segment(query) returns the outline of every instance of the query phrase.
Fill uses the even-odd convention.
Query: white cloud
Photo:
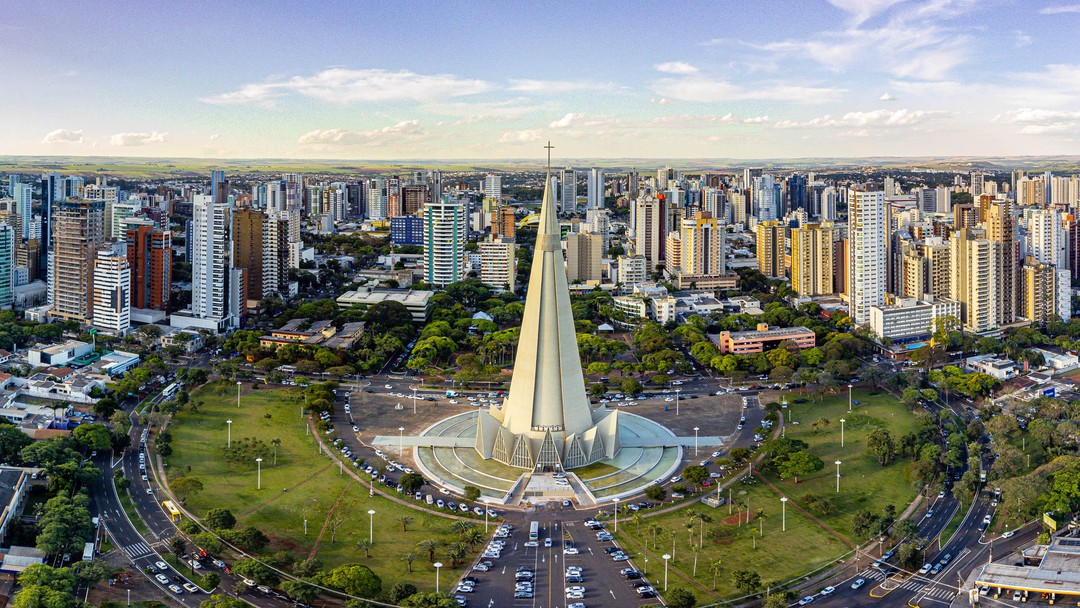
[[[1020,30],[1016,30],[1013,34],[1014,45],[1016,48],[1020,48],[1025,47],[1031,44],[1033,40],[1032,36]]]
[[[83,130],[70,130],[61,128],[51,131],[44,136],[42,143],[46,144],[69,143],[74,143],[79,144],[83,143]]]
[[[657,71],[670,74],[682,74],[682,75],[695,73],[699,71],[697,67],[687,63],[678,61],[659,63],[654,66]]]
[[[884,92],[878,99],[881,101],[895,101],[896,97],[891,94],[887,92]]]
[[[860,111],[849,112],[838,118],[827,115],[818,117],[805,121],[794,121],[786,120],[776,122],[774,126],[778,128],[822,128],[845,127],[906,127],[920,124],[937,119],[951,116],[951,112],[941,111],[911,110],[905,109],[892,111],[883,109],[864,112]]]
[[[161,143],[167,141],[167,137],[168,133],[160,133],[156,131],[150,132],[125,132],[112,135],[110,139],[110,144],[114,146],[140,146],[155,143]]]
[[[717,124],[734,124],[735,118],[731,112],[723,115],[692,115],[688,114],[663,116],[651,119],[648,124],[655,126],[669,128],[697,128],[708,125]]]
[[[540,140],[542,136],[542,129],[524,129],[526,130],[511,131],[504,133],[500,140],[501,143],[525,143]]]
[[[669,105],[672,103],[671,100],[663,97],[659,98],[660,99],[654,98],[649,101],[654,104],[661,105]]]
[[[1065,111],[1025,108],[1021,108],[995,117],[992,121],[997,122],[1022,125],[1019,133],[1029,135],[1040,135],[1080,131],[1080,111]]]
[[[751,117],[744,118],[741,122],[745,124],[759,124],[767,122],[770,118],[766,115],[761,116]]]
[[[221,135],[220,133],[214,133],[209,136],[209,140],[211,141],[215,141],[219,139],[220,139]]]
[[[381,128],[365,131],[348,131],[341,128],[317,130],[311,131],[300,136],[297,143],[306,146],[314,146],[318,148],[343,147],[355,146],[376,147],[403,140],[415,140],[424,135],[418,120],[409,120]]]
[[[830,4],[841,10],[850,13],[855,24],[861,23],[884,11],[901,0],[828,0]]]
[[[701,103],[709,103],[748,100],[770,100],[797,103],[824,103],[834,101],[846,90],[837,88],[803,86],[769,82],[752,83],[744,86],[700,76],[691,76],[679,79],[663,79],[653,86],[654,91],[679,100]]]
[[[528,93],[559,93],[590,90],[604,90],[613,88],[610,83],[595,83],[583,81],[558,81],[527,79],[512,79],[508,88],[512,91]]]
[[[584,114],[576,113],[567,113],[566,115],[550,124],[549,127],[555,129],[571,127],[576,122],[581,120],[584,116]]]
[[[1045,7],[1038,12],[1044,15],[1050,15],[1074,13],[1080,13],[1080,4],[1072,4],[1070,5],[1062,5]]]
[[[422,101],[471,95],[488,91],[494,88],[491,84],[481,80],[459,78],[448,74],[429,75],[417,74],[406,70],[394,71],[379,69],[359,69],[331,68],[310,76],[294,76],[286,81],[245,84],[238,90],[200,99],[204,102],[214,104],[249,104],[272,106],[277,99],[288,93],[293,93],[331,103],[400,101],[405,100]]]

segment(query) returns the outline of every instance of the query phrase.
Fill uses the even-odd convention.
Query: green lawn
[[[790,506],[786,510],[786,532],[783,527],[780,497],[762,483],[752,485],[735,484],[733,497],[744,505],[749,500],[751,512],[755,513],[764,508],[764,517],[737,526],[727,504],[715,509],[703,505],[679,510],[651,518],[641,518],[640,525],[631,520],[621,518],[618,536],[622,546],[630,548],[638,568],[644,567],[643,552],[647,550],[649,555],[649,568],[655,578],[659,573],[662,581],[663,553],[672,554],[674,541],[674,560],[671,565],[669,586],[692,588],[701,601],[713,588],[713,563],[720,562],[720,570],[716,580],[716,598],[743,596],[731,583],[731,573],[736,570],[750,570],[759,573],[764,581],[776,583],[797,578],[833,561],[849,550],[844,544]],[[706,524],[704,547],[698,555],[697,576],[693,577],[694,561],[690,537],[694,546],[698,545],[701,531],[695,526],[691,535],[686,529],[687,515],[691,510],[707,514],[714,522]],[[658,524],[664,531],[657,536],[656,549],[653,548],[651,524]],[[685,584],[689,579],[704,586],[704,590]],[[729,516],[732,523],[722,523]]]
[[[808,494],[813,493],[831,498],[835,507],[828,515],[815,514],[826,524],[849,538],[851,514],[863,508],[878,512],[888,504],[894,505],[899,514],[918,494],[906,477],[907,462],[902,459],[882,468],[876,458],[866,452],[866,436],[876,428],[886,428],[896,441],[916,427],[915,417],[893,397],[886,393],[871,394],[867,390],[855,389],[852,400],[859,402],[849,414],[847,391],[818,401],[809,397],[807,403],[791,404],[795,395],[788,395],[789,407],[784,410],[786,416],[798,423],[785,426],[785,437],[806,441],[810,451],[825,462],[825,468],[796,484],[791,480],[770,479],[793,500],[798,501]],[[841,461],[840,493],[836,493],[836,459]],[[830,422],[815,432],[811,424],[823,417]],[[843,425],[844,447],[841,447],[841,418],[846,419]]]
[[[368,497],[368,489],[339,471],[339,467],[318,452],[314,439],[306,434],[306,426],[300,418],[299,392],[294,390],[256,390],[243,393],[240,409],[236,408],[235,387],[210,385],[192,393],[191,402],[204,401],[196,413],[182,412],[171,423],[174,453],[167,459],[170,481],[184,474],[199,478],[205,486],[204,491],[188,500],[188,508],[199,515],[216,506],[230,509],[238,519],[238,526],[253,525],[266,532],[273,542],[265,551],[266,555],[284,549],[297,560],[310,556],[324,523],[328,524],[315,554],[328,568],[347,562],[363,562],[382,578],[384,590],[401,581],[408,581],[423,589],[434,586],[434,570],[416,543],[428,539],[454,543],[458,537],[449,530],[453,521],[432,512],[410,509],[381,497]],[[257,489],[256,463],[227,463],[223,457],[228,419],[232,419],[233,442],[248,436],[268,441],[280,438],[275,467],[272,456],[262,466],[262,490]],[[374,510],[374,545],[367,559],[355,543],[369,538],[369,509]],[[417,555],[411,575],[401,557],[409,551]],[[404,533],[397,519],[405,514],[413,519]],[[335,541],[331,543],[331,522],[339,520]],[[444,548],[436,552],[436,560],[448,561]],[[304,535],[304,517],[308,527]]]

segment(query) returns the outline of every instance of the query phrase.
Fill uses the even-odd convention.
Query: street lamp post
[[[789,499],[786,497],[781,497],[782,507],[782,531],[786,532],[786,503]]]
[[[614,532],[617,533],[618,531],[618,508],[619,498],[613,498],[614,506]]]
[[[443,564],[440,562],[436,562],[432,565],[436,568],[436,593],[440,592],[439,591],[439,573],[441,568]]]
[[[668,561],[672,556],[669,554],[665,554],[661,557],[663,557],[665,564],[664,585],[664,589],[666,593],[668,586]]]
[[[681,388],[677,388],[675,389],[676,397],[675,401],[676,405],[676,415],[679,416],[679,398],[681,390]]]
[[[695,434],[695,457],[699,456],[698,455],[698,437],[699,427],[695,426],[694,428]]]
[[[849,414],[852,410],[852,406],[853,404],[852,397],[852,391],[853,385],[849,383],[848,387],[849,391]]]
[[[844,445],[844,425],[846,421],[844,418],[840,418],[841,426],[841,446],[843,449]]]
[[[416,413],[416,387],[412,386],[412,393],[413,411],[414,416]]]
[[[231,448],[231,428],[232,420],[230,419],[226,421],[227,423],[227,447]]]
[[[403,453],[403,435],[404,427],[399,427],[399,451]]]
[[[260,457],[256,458],[257,466],[257,489],[261,490],[261,462],[264,460]]]
[[[488,532],[488,515],[490,503],[486,498],[482,501],[485,506],[485,534],[489,533]]]
[[[241,407],[240,406],[241,386],[242,386],[240,381],[236,381],[237,389],[237,408]]]
[[[836,479],[836,492],[839,493],[840,489],[840,480],[841,476],[840,471],[840,465],[843,463],[839,460],[836,460],[835,463],[837,468]]]
[[[644,566],[643,573],[646,577],[647,575],[648,554],[646,552],[644,555]]]
[[[373,544],[373,518],[375,511],[369,509],[367,513],[369,514],[369,542]]]

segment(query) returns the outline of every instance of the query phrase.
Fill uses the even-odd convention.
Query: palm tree
[[[465,520],[456,520],[451,526],[451,531],[459,534],[464,535],[466,531],[474,527],[474,525],[471,521]]]
[[[410,573],[412,573],[412,563],[417,557],[414,553],[410,552],[406,552],[401,558],[407,563],[408,571]]]
[[[652,540],[653,550],[656,550],[656,542],[658,534],[663,535],[663,528],[657,524],[651,522],[650,527],[650,531],[652,535]]]
[[[456,567],[459,562],[463,561],[468,552],[468,546],[463,542],[458,542],[450,546],[448,554],[451,560],[452,567]]]
[[[470,547],[472,547],[481,544],[485,539],[485,535],[479,529],[471,528],[465,532],[462,536],[463,541]]]
[[[276,460],[277,448],[281,445],[282,441],[280,438],[273,438],[270,442],[273,447],[273,465],[276,466]]]
[[[721,570],[721,560],[717,560],[711,565],[712,569],[713,579],[712,591],[715,592],[716,590],[716,580],[717,576]]]
[[[696,573],[699,553],[700,553],[702,547],[699,545],[697,546],[691,546],[691,550],[694,556],[693,574],[692,576],[696,579]]]
[[[407,532],[407,524],[413,523],[414,519],[408,515],[403,515],[398,517],[396,521],[402,525],[403,532]]]
[[[634,512],[632,517],[632,521],[636,527],[636,535],[640,537],[640,527],[642,519],[639,512]]]
[[[357,549],[362,550],[365,554],[365,558],[370,558],[370,549],[373,545],[372,541],[365,539],[356,542]]]
[[[440,542],[433,539],[426,539],[417,543],[418,548],[428,552],[429,558],[429,562],[433,562],[436,549],[440,546]]]
[[[712,523],[713,519],[708,514],[704,513],[698,513],[699,529],[699,545],[703,546],[703,539],[707,522],[708,523]]]

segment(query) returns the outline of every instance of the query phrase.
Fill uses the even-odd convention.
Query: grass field
[[[265,532],[272,541],[265,554],[284,549],[298,560],[315,555],[329,568],[348,562],[363,562],[382,577],[384,590],[401,581],[411,582],[421,589],[434,588],[434,570],[417,543],[428,538],[447,543],[458,540],[450,528],[453,520],[428,512],[410,509],[379,496],[369,497],[367,488],[341,472],[325,455],[319,454],[314,439],[306,434],[306,426],[300,417],[299,392],[254,390],[244,393],[238,410],[234,393],[229,385],[209,385],[192,394],[191,402],[204,401],[196,413],[182,412],[171,423],[174,453],[167,459],[170,481],[184,474],[196,477],[206,486],[202,492],[188,499],[187,508],[200,515],[215,507],[229,508],[238,519],[238,527],[253,525]],[[275,466],[272,455],[262,466],[262,490],[257,489],[256,463],[227,463],[224,458],[228,419],[232,420],[232,441],[250,436],[267,442],[280,438]],[[374,511],[374,544],[367,559],[356,542],[369,539],[369,509]],[[411,575],[401,557],[410,552],[416,555]],[[405,515],[413,518],[404,532],[397,518]],[[448,561],[445,548],[436,551],[436,560]],[[331,528],[336,526],[335,540],[331,542]],[[307,535],[303,531],[307,517]],[[323,537],[316,547],[322,529]]]
[[[784,531],[780,497],[762,483],[752,485],[737,484],[733,491],[733,497],[744,506],[748,499],[754,517],[749,523],[737,524],[738,514],[729,516],[728,504],[715,509],[703,505],[675,511],[651,518],[642,518],[639,526],[632,520],[620,520],[618,537],[622,545],[632,547],[638,568],[644,566],[643,553],[649,552],[649,568],[662,575],[664,553],[676,556],[671,565],[669,585],[691,588],[678,578],[690,579],[705,588],[692,588],[700,600],[713,589],[713,565],[719,562],[720,569],[716,579],[716,599],[743,595],[732,586],[731,573],[737,570],[749,570],[759,573],[764,581],[775,583],[791,580],[833,561],[848,551],[844,544],[790,506],[786,510],[786,531]],[[703,547],[698,555],[697,576],[693,576],[694,556],[691,546],[699,543],[701,530],[695,526],[692,533],[686,529],[687,515],[691,510],[706,514],[714,520],[706,525]],[[653,536],[650,526],[656,524],[662,529],[653,548]],[[764,517],[757,518],[758,509],[764,509]],[[745,506],[741,508],[745,522]]]
[[[876,458],[866,452],[866,437],[876,428],[886,428],[897,442],[901,436],[915,429],[915,417],[892,396],[886,393],[871,394],[865,390],[857,389],[851,394],[857,403],[849,414],[847,392],[827,397],[822,401],[810,400],[806,403],[792,404],[790,395],[785,415],[799,423],[785,426],[785,437],[806,441],[809,451],[825,461],[825,468],[795,484],[792,480],[772,479],[775,484],[793,500],[797,501],[811,493],[831,498],[835,507],[828,515],[815,514],[827,525],[849,538],[851,514],[863,508],[878,512],[887,505],[893,504],[900,513],[915,498],[917,491],[906,478],[906,461],[897,461],[885,467],[879,465]],[[836,459],[841,461],[840,493],[836,493]],[[815,432],[811,424],[823,417],[830,422]],[[841,425],[843,429],[843,447],[841,447]]]

